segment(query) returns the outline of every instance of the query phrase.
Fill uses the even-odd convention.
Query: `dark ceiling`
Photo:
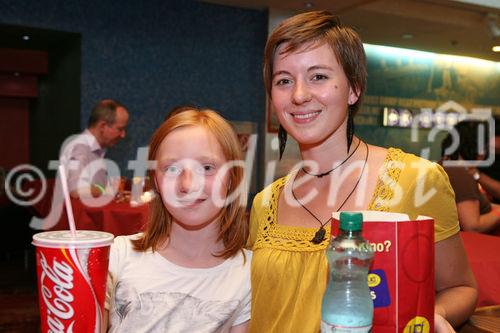
[[[329,10],[339,15],[343,23],[352,26],[358,30],[364,42],[374,44],[394,46],[441,53],[474,57],[496,61],[500,61],[500,53],[494,53],[491,49],[494,44],[500,45],[500,0],[310,0],[205,0],[207,2],[239,7],[259,9],[269,9],[271,19],[281,16],[285,17],[299,11],[324,9]],[[463,2],[476,2],[473,4]]]
[[[63,44],[70,39],[78,35],[79,34],[45,29],[8,25],[0,25],[0,47],[3,48],[26,49],[47,51],[51,48],[56,47]]]

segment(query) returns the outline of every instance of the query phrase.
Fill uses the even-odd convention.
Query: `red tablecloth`
[[[102,207],[87,207],[79,199],[72,199],[72,203],[75,214],[75,221],[77,225],[77,229],[90,230],[99,230],[112,233],[116,236],[123,235],[128,235],[136,233],[142,230],[147,221],[149,209],[147,204],[134,207],[130,206],[129,202],[123,202],[119,203],[114,201]]]
[[[479,299],[478,306],[496,305],[500,303],[500,237],[471,232],[465,232],[460,232],[469,261],[479,287]]]
[[[116,236],[123,235],[128,235],[136,233],[142,230],[147,221],[149,210],[148,204],[135,207],[130,206],[128,202],[117,203],[113,202],[101,207],[87,207],[78,199],[72,199],[73,212],[77,230],[98,230],[112,233]],[[47,221],[48,230],[64,230],[69,229],[68,219],[65,209],[56,221]]]
[[[119,202],[113,201],[101,207],[91,207],[86,205],[78,199],[71,199],[74,217],[77,229],[86,230],[97,230],[109,232],[116,236],[133,234],[141,231],[147,220],[150,207],[146,204],[132,207],[129,202]],[[34,215],[40,218],[45,218],[44,224],[44,229],[53,230],[63,230],[69,228],[67,215],[64,209],[60,215],[50,219],[46,218],[54,209],[54,205],[60,205],[62,201],[62,194],[54,195],[54,188],[55,184],[54,180],[48,180],[47,190],[42,199],[38,201],[31,206]],[[34,182],[27,185],[37,193],[40,191],[40,182]]]

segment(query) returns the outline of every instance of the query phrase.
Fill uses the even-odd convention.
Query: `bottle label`
[[[335,325],[330,324],[322,320],[321,323],[321,333],[370,333],[371,331],[372,325],[364,326],[350,327]]]

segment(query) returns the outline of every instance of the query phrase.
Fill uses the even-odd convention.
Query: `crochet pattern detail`
[[[253,249],[268,248],[290,251],[309,252],[325,250],[329,242],[328,237],[319,244],[314,244],[310,241],[314,236],[318,228],[311,228],[291,226],[277,224],[277,208],[279,195],[281,190],[290,178],[290,174],[279,179],[271,185],[269,200],[263,203],[264,219],[259,222],[259,228]],[[389,148],[373,195],[372,200],[368,208],[369,210],[388,211],[389,207],[388,203],[394,196],[393,186],[397,183],[402,170],[401,168],[405,153],[399,149],[393,148]],[[326,235],[330,235],[331,226],[325,226]]]
[[[279,193],[290,177],[289,175],[278,180],[272,185],[270,198],[268,202],[263,205],[265,219],[260,222],[257,238],[253,248],[255,250],[259,248],[270,248],[289,251],[320,251],[325,249],[329,242],[328,237],[319,244],[314,244],[310,241],[314,236],[318,228],[297,227],[277,224],[277,209]],[[330,227],[325,225],[326,235],[330,235]]]
[[[394,189],[399,180],[399,177],[404,166],[403,161],[406,154],[402,150],[395,148],[389,148],[382,169],[379,174],[379,179],[375,188],[371,202],[367,210],[385,211],[385,212],[389,211],[391,201],[394,197]]]

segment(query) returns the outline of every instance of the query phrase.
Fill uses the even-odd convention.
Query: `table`
[[[470,265],[478,284],[479,294],[478,306],[500,305],[500,237],[472,232],[467,232],[461,231],[460,235],[463,241]]]
[[[147,222],[149,211],[149,205],[145,204],[138,206],[131,206],[129,202],[117,202],[113,200],[104,206],[98,207],[92,207],[84,204],[80,199],[72,198],[71,200],[75,222],[77,229],[86,230],[97,230],[109,232],[116,236],[133,234],[141,231]],[[45,217],[49,216],[54,204],[61,204],[63,199],[61,194],[58,189],[54,192],[55,183],[53,180],[48,182],[48,187],[46,193],[41,200],[37,202],[30,207],[34,215],[40,218],[45,218],[46,230],[64,230],[69,228],[67,215],[64,209],[60,215],[50,219]],[[35,189],[40,186],[37,182],[29,185]]]
[[[114,201],[101,207],[88,207],[78,199],[71,199],[76,228],[82,230],[97,230],[111,233],[116,236],[133,234],[142,231],[147,221],[150,207],[146,204],[132,208],[128,202],[123,202],[119,203]],[[49,230],[64,230],[69,229],[68,218],[65,209],[56,221],[48,221]]]
[[[492,332],[496,333],[500,332],[500,305],[496,305],[494,306],[482,307],[477,309],[466,324],[457,332],[461,333],[477,333]]]
[[[129,202],[119,202],[113,201],[106,205],[101,207],[88,207],[82,203],[79,199],[72,199],[72,203],[75,216],[75,220],[78,229],[91,230],[98,230],[112,233],[116,236],[123,235],[128,235],[136,233],[142,230],[147,221],[149,210],[149,206],[146,204],[139,206],[132,207]]]

